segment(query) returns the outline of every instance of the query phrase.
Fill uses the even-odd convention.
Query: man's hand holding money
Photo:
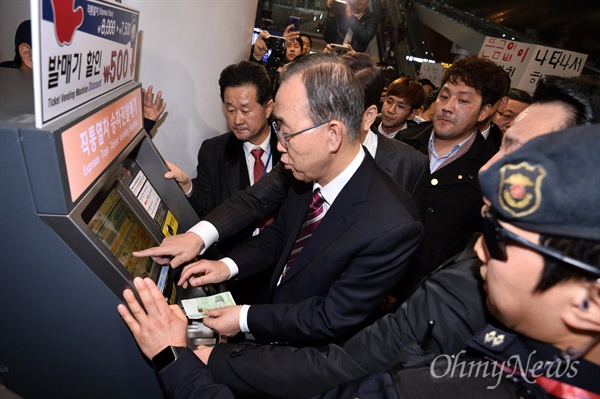
[[[229,306],[222,308],[207,310],[203,312],[208,316],[203,319],[203,324],[221,335],[229,336],[233,336],[240,332],[240,313],[242,306]]]

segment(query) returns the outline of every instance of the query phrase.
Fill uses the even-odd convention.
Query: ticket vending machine
[[[131,256],[132,251],[157,245],[165,236],[183,232],[197,222],[198,218],[176,183],[163,177],[168,168],[142,125],[142,98],[140,83],[131,82],[90,102],[41,129],[34,128],[32,75],[16,70],[0,69],[0,161],[1,263],[0,268],[0,382],[24,398],[164,398],[161,387],[150,363],[140,351],[116,309],[122,298],[123,288],[132,287],[133,276],[150,276],[157,284],[167,299],[174,304],[183,294],[176,288],[177,271],[154,263],[150,258],[140,259]]]

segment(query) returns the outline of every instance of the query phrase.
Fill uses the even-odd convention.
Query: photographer
[[[251,49],[251,52],[249,60],[256,62],[263,63],[264,56],[268,51],[271,47],[269,46],[271,34],[266,30],[262,30],[259,35]],[[292,31],[293,26],[295,25],[291,24],[284,30],[283,36],[286,40],[287,44],[300,38],[300,31]],[[302,51],[302,43],[300,49]]]
[[[346,1],[334,0],[327,0],[327,9],[328,11],[324,26],[323,34],[323,38],[326,43],[341,44],[350,44],[355,51],[360,52],[365,52],[370,42],[376,34],[378,27],[378,17],[368,8],[369,0],[350,0]]]
[[[279,70],[286,64],[303,55],[303,42],[298,31],[291,31],[294,25],[292,24],[286,28],[282,37],[270,35],[266,30],[262,30],[254,45],[251,52],[250,61],[263,63],[264,54],[270,49],[271,53],[264,64],[272,83],[273,93],[277,91],[279,80]]]

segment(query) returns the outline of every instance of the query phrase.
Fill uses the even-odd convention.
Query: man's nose
[[[287,148],[282,144],[282,140],[279,140],[278,138],[277,144],[277,148],[280,153],[282,153],[282,154],[287,152]]]

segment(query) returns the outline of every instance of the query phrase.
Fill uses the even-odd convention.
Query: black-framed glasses
[[[483,223],[483,233],[486,246],[491,258],[502,261],[507,261],[506,246],[506,240],[509,239],[515,242],[547,256],[568,264],[582,270],[586,271],[595,275],[599,275],[597,267],[588,264],[564,254],[559,251],[546,246],[536,244],[512,232],[503,227],[490,212],[485,212]]]
[[[278,124],[276,120],[271,121],[271,125],[278,139],[283,145],[283,146],[287,148],[289,144],[289,140],[290,138],[309,131],[331,122],[331,120],[326,121],[322,122],[303,130],[293,133],[287,135],[282,133]]]

